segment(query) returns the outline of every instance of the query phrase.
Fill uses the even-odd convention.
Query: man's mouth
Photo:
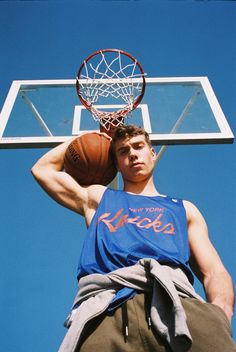
[[[140,162],[136,162],[132,164],[131,167],[132,168],[138,167],[143,165],[144,164]]]

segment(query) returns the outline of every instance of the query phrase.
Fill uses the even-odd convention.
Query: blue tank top
[[[103,196],[87,231],[80,259],[78,271],[78,280],[87,274],[98,273],[104,274],[126,266],[130,266],[136,264],[139,259],[146,258],[152,258],[163,264],[180,267],[185,271],[191,283],[193,283],[193,276],[188,265],[189,253],[186,213],[183,205],[183,201],[179,199],[174,199],[167,196],[150,196],[136,195],[121,191],[107,188]],[[128,288],[124,288],[118,292],[111,307],[111,310],[125,300],[130,298],[136,294],[135,290]]]

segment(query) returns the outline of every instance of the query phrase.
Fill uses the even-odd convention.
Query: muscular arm
[[[80,186],[70,175],[63,171],[64,157],[66,150],[71,141],[71,140],[58,146],[47,153],[38,160],[31,170],[34,177],[44,190],[56,201],[60,204],[84,216],[86,220],[87,224],[89,224],[104,191],[106,187],[99,185],[94,185],[86,187]]]
[[[203,284],[206,295],[207,301],[221,307],[230,321],[232,318],[234,302],[234,291],[232,281],[219,256],[212,244],[208,236],[207,226],[203,217],[197,208],[191,202],[185,202],[185,206],[187,214],[188,224],[189,241],[191,254],[190,260],[190,264],[194,272]]]

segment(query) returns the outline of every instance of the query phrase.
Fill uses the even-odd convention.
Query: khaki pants
[[[83,334],[76,352],[153,352],[171,352],[170,348],[166,345],[162,339],[148,326],[145,315],[145,299],[144,294],[137,294],[134,298],[127,302],[129,329],[129,335],[127,340],[124,338],[123,329],[122,308],[118,308],[112,316],[104,315],[95,319],[88,324]],[[187,316],[187,323],[193,340],[193,344],[189,352],[236,352],[236,346],[231,337],[231,329],[230,324],[221,308],[208,303],[203,303],[195,299],[189,298],[181,298],[181,300]]]

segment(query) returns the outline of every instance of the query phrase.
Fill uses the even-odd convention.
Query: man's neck
[[[139,182],[134,182],[126,181],[124,184],[124,191],[130,193],[136,194],[149,196],[153,196],[160,195],[155,186],[153,180],[153,178],[151,178],[147,181]]]

